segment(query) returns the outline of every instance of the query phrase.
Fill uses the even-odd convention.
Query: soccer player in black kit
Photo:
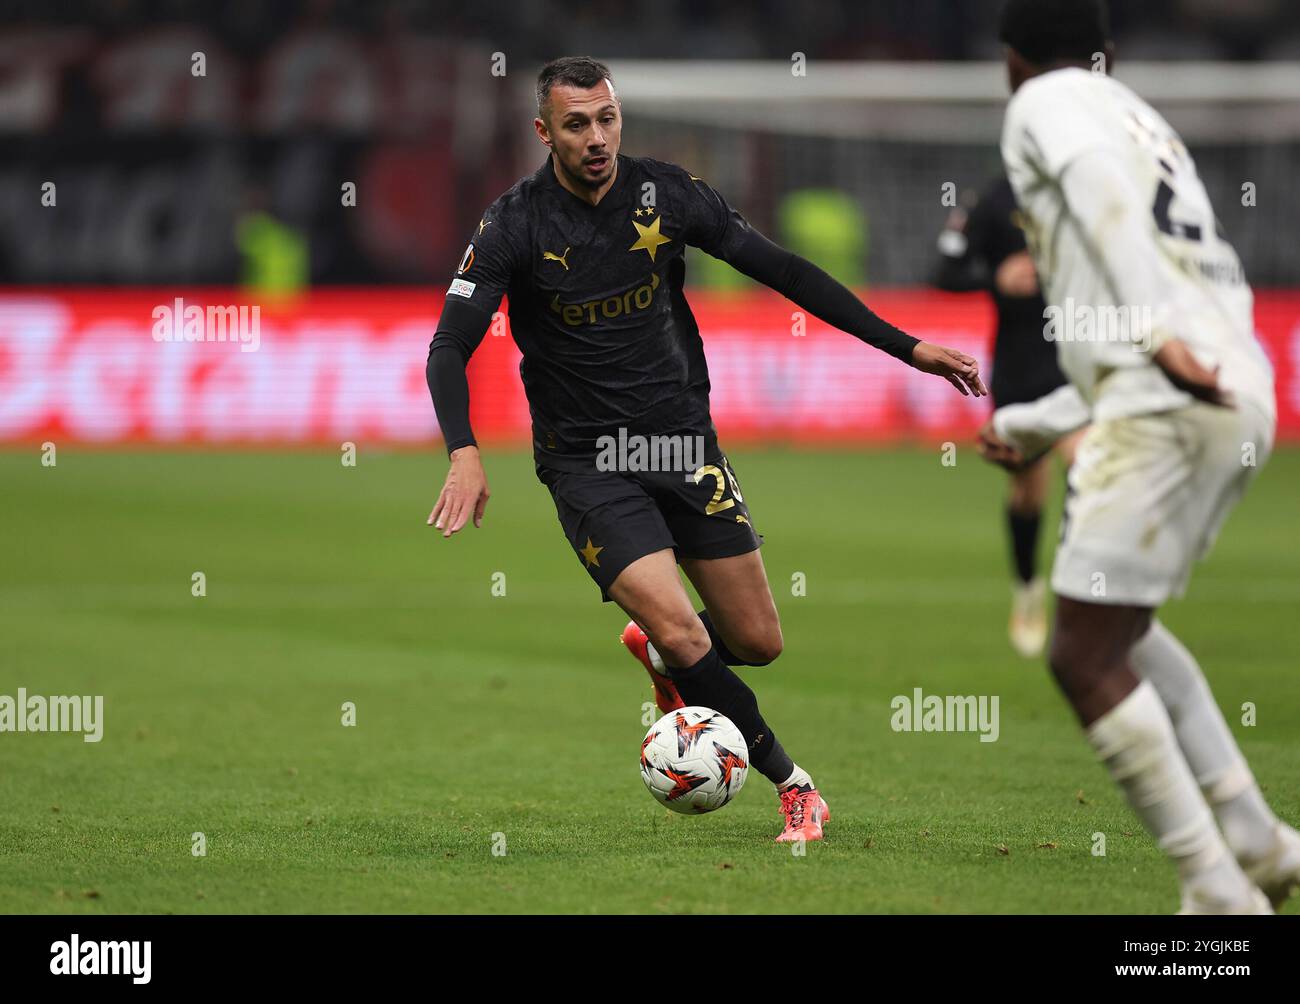
[[[596,60],[568,56],[545,65],[538,78],[536,134],[551,153],[543,165],[490,205],[475,229],[451,284],[429,353],[426,376],[452,465],[428,521],[449,537],[471,521],[479,527],[488,498],[486,479],[468,417],[467,361],[485,333],[503,295],[508,295],[512,334],[523,355],[520,370],[531,413],[537,476],[553,495],[560,523],[578,559],[603,593],[633,618],[622,638],[650,675],[662,713],[690,704],[713,709],[730,718],[745,737],[753,766],[776,785],[786,823],[778,841],[821,839],[828,808],[808,773],[794,764],[760,714],[754,692],[728,667],[768,665],[782,650],[780,623],[758,550],[760,543],[734,472],[719,448],[708,408],[709,382],[699,330],[683,294],[684,248],[693,244],[774,289],[823,320],[925,372],[947,378],[961,393],[985,393],[974,358],[917,340],[885,323],[821,269],[767,241],[702,180],[672,164],[620,155],[621,110],[608,69]],[[675,470],[614,468],[600,461],[603,442],[650,440],[683,444]],[[705,603],[698,616],[680,578],[679,563]]]
[[[1044,336],[1046,306],[1018,219],[1019,213],[1010,182],[1003,175],[993,180],[971,206],[953,209],[938,242],[941,257],[933,281],[937,287],[952,292],[989,291],[996,310],[995,346],[990,386],[995,407],[1037,400],[1067,383],[1057,363],[1055,343]],[[1028,659],[1042,655],[1047,638],[1046,583],[1038,573],[1037,546],[1041,517],[1048,488],[1050,461],[1044,454],[1011,473],[1006,515],[1016,579],[1008,631],[1012,647]],[[1065,436],[1054,446],[1068,468],[1082,431]]]

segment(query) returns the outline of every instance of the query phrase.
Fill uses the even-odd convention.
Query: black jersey
[[[1056,346],[1044,336],[1046,303],[1041,295],[1009,296],[998,290],[993,280],[999,266],[1012,255],[1027,250],[1017,203],[1010,183],[1004,175],[990,184],[969,212],[962,231],[946,230],[940,240],[941,260],[935,284],[950,291],[988,290],[994,301],[997,323],[991,388],[995,406],[1037,399],[1067,382],[1056,361]]]
[[[615,182],[596,206],[562,188],[549,160],[488,207],[465,254],[448,297],[461,296],[491,312],[507,294],[512,334],[522,354],[520,370],[532,416],[535,452],[553,466],[564,466],[565,457],[585,460],[596,453],[596,439],[626,429],[628,434],[703,436],[710,450],[717,442],[708,407],[710,385],[699,330],[683,291],[685,246],[694,245],[724,260],[749,224],[708,185],[679,167],[651,159],[619,156]]]
[[[602,437],[626,435],[702,437],[706,452],[716,452],[716,435],[709,413],[709,380],[700,333],[683,291],[686,245],[697,247],[784,294],[821,319],[907,362],[917,341],[882,320],[821,269],[765,239],[709,185],[680,167],[652,159],[618,156],[616,180],[596,206],[561,187],[550,160],[492,204],[477,225],[450,286],[428,362],[430,390],[451,449],[474,442],[469,431],[463,374],[436,349],[456,349],[462,366],[477,345],[503,295],[508,296],[511,330],[522,355],[520,371],[531,412],[536,459],[549,467],[579,471],[590,467]]]

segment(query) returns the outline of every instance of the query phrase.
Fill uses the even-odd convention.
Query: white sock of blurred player
[[[1300,882],[1300,838],[1291,827],[1281,823],[1268,806],[1218,706],[1200,666],[1178,639],[1161,622],[1153,620],[1150,629],[1130,651],[1130,663],[1134,671],[1154,686],[1169,715],[1179,745],[1195,779],[1204,794],[1235,857],[1277,902],[1279,890],[1268,888],[1268,880]],[[1259,876],[1260,871],[1276,873]]]
[[[1220,833],[1188,765],[1180,751],[1170,719],[1153,685],[1145,681],[1088,728],[1087,737],[1134,811],[1157,840],[1159,847],[1176,862],[1183,888],[1183,912],[1271,912],[1266,901],[1236,861]]]

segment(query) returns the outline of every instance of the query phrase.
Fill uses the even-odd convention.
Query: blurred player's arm
[[[944,377],[964,395],[986,393],[975,359],[963,353],[921,341],[901,331],[875,314],[848,289],[816,265],[775,244],[753,228],[709,186],[695,179],[692,187],[697,197],[688,202],[694,215],[687,242],[726,262],[744,274],[772,288],[823,321],[920,370]]]
[[[979,433],[980,454],[992,462],[1012,468],[1031,462],[1049,450],[1060,439],[1090,422],[1090,409],[1073,384],[1066,384],[1035,401],[1008,405],[998,408]]]
[[[491,220],[481,222],[477,237],[467,248],[448,291],[427,358],[426,379],[450,460],[448,476],[426,523],[443,531],[444,539],[459,531],[472,518],[475,527],[480,527],[490,494],[469,415],[468,361],[484,337],[509,283],[514,267],[514,255],[504,224],[491,231]]]

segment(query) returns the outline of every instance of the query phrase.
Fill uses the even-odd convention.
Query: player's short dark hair
[[[552,87],[558,84],[584,89],[589,89],[598,85],[605,79],[613,80],[607,66],[594,58],[578,56],[567,56],[551,60],[541,70],[538,76],[536,90],[538,113],[543,120],[547,120],[547,108]]]
[[[999,39],[1033,64],[1043,66],[1064,60],[1090,61],[1095,53],[1103,52],[1110,39],[1109,17],[1105,0],[1007,0],[1003,8],[999,28]]]

